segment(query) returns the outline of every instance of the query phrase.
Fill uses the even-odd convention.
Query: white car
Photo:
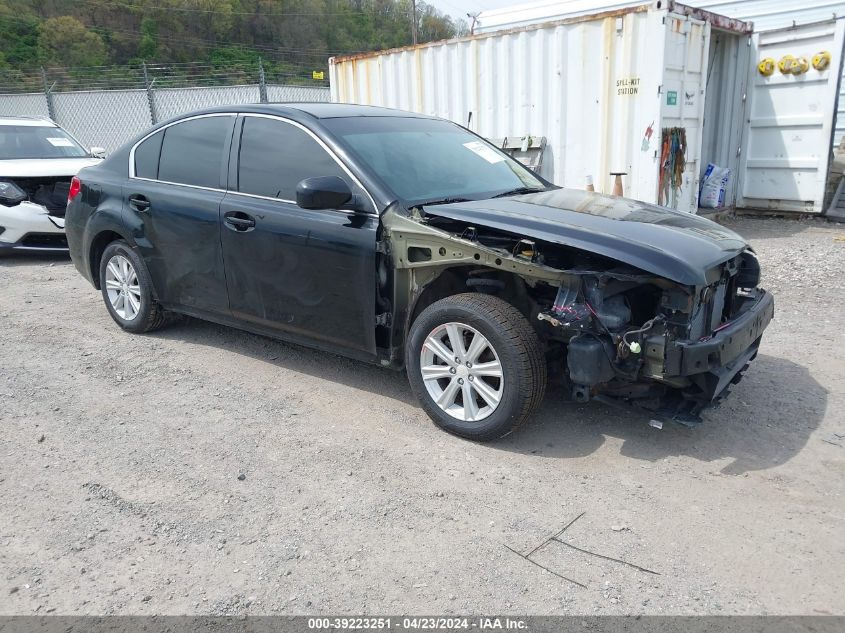
[[[71,181],[80,169],[98,163],[104,156],[104,150],[98,148],[86,149],[68,133],[50,120],[20,117],[0,117],[0,252],[9,249],[37,251],[67,251],[67,243],[64,232],[64,216]]]

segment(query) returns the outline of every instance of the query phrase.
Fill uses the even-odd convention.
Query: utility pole
[[[418,41],[417,22],[417,15],[416,0],[412,0],[412,40],[414,45],[417,45]]]
[[[473,35],[478,19],[480,12],[472,13],[469,12],[465,14],[471,19],[470,35]]]

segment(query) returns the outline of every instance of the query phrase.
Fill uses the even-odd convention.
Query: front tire
[[[104,251],[100,263],[99,278],[101,291],[107,310],[117,324],[125,330],[135,333],[144,333],[158,329],[166,323],[166,313],[152,295],[152,284],[146,268],[139,255],[123,240],[118,240],[109,244]]]
[[[466,293],[445,298],[426,307],[412,324],[406,347],[406,366],[411,387],[426,412],[438,426],[455,435],[478,441],[487,441],[507,435],[522,425],[542,401],[546,384],[546,362],[539,339],[526,318],[514,307],[498,297],[474,293]]]

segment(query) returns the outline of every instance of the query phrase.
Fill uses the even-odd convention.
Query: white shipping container
[[[725,203],[760,199],[742,195],[742,168],[747,137],[749,82],[756,88],[757,55],[750,24],[664,0],[649,3],[486,34],[386,51],[330,59],[331,94],[334,101],[392,107],[451,119],[488,138],[546,136],[547,144],[541,174],[563,186],[583,188],[588,177],[592,177],[598,191],[611,192],[614,172],[625,172],[625,196],[657,203],[660,179],[661,129],[680,126],[686,130],[686,164],[680,188],[671,192],[664,204],[693,213],[697,208],[699,178],[709,161],[733,170]],[[764,207],[821,211],[823,186],[817,195],[781,201],[765,200]],[[830,86],[833,70],[804,78],[790,77],[794,85],[811,82]],[[838,70],[841,60],[841,22],[832,23],[840,36],[831,67]]]
[[[757,32],[827,20],[833,17],[845,15],[845,2],[841,0],[804,0],[799,3],[786,0],[686,0],[689,6],[713,11],[726,16],[752,23]],[[506,7],[483,11],[478,15],[475,29],[475,33],[486,33],[581,15],[586,15],[641,4],[642,0],[536,0],[531,2],[517,3]]]
[[[722,15],[753,23],[755,33],[795,26],[800,26],[845,17],[845,0],[804,0],[799,3],[782,0],[684,0],[691,6],[716,12]],[[475,33],[486,33],[582,15],[593,14],[604,11],[641,4],[642,0],[537,0],[501,8],[481,11],[475,25]],[[845,133],[845,81],[840,82],[839,103],[832,146],[837,147]]]

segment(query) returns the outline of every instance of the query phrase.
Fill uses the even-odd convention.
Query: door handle
[[[129,197],[129,201],[130,207],[139,212],[144,212],[148,211],[151,205],[150,201],[144,196],[139,194],[136,194]]]
[[[224,222],[229,229],[239,232],[244,232],[251,231],[256,225],[254,218],[242,212],[230,212],[224,215]]]

